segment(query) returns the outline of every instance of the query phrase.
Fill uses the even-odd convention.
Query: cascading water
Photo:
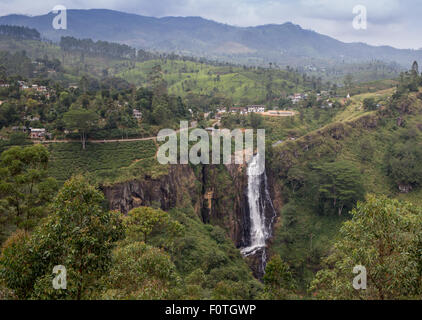
[[[264,273],[266,262],[266,242],[271,236],[272,223],[276,215],[268,189],[266,173],[262,171],[259,154],[256,154],[248,166],[248,185],[247,192],[250,221],[250,226],[249,239],[246,239],[248,246],[241,249],[241,253],[245,256],[250,256],[262,252],[261,261],[261,272]],[[267,219],[266,212],[270,209],[272,215],[271,219]]]

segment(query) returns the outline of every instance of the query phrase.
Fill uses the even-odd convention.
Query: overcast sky
[[[61,4],[70,9],[76,9],[103,8],[156,17],[171,16],[198,16],[224,23],[240,26],[251,26],[274,23],[279,24],[290,21],[301,26],[336,38],[346,42],[364,42],[375,45],[390,45],[400,48],[422,48],[422,0],[41,0],[0,0],[0,15],[15,13],[34,15],[44,14],[52,10],[55,5]],[[352,11],[356,5],[365,5],[367,9],[368,23],[366,30],[355,30],[352,25],[354,15]]]

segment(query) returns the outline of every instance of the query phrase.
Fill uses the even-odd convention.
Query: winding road
[[[122,139],[115,139],[105,140],[107,139],[99,140],[88,140],[85,142],[92,143],[98,143],[96,144],[105,143],[127,142],[156,140],[157,139],[156,135],[151,137],[140,138]],[[79,143],[82,141],[78,139],[76,140],[65,139],[63,140],[33,140],[34,143],[42,144],[61,143]],[[190,127],[187,129],[191,129],[196,128],[198,122],[194,121]],[[181,129],[175,131],[178,133],[183,130]]]

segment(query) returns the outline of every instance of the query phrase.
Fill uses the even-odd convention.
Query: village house
[[[18,81],[18,82],[20,89],[26,90],[24,89],[29,89],[29,87],[25,81]]]
[[[11,86],[7,83],[6,83],[2,80],[0,80],[0,87],[9,87]]]
[[[331,108],[333,107],[333,104],[328,98],[321,106],[322,109]]]
[[[231,114],[232,113],[247,114],[248,112],[249,111],[245,108],[239,107],[231,107],[230,110]]]
[[[305,98],[306,96],[300,93],[297,93],[288,97],[292,102],[294,104],[296,104]]]
[[[36,121],[40,121],[40,118],[38,117],[34,117],[30,115],[29,116],[25,116],[24,115],[23,120],[26,120],[32,122]]]
[[[36,84],[33,84],[31,87],[32,89],[38,91],[36,92],[40,92],[44,93],[48,91],[46,86],[40,86]]]
[[[224,107],[220,107],[216,109],[215,115],[215,119],[219,120],[220,118],[221,120],[222,115],[227,112],[226,108]]]
[[[46,136],[46,129],[44,128],[29,128],[30,130],[30,138],[33,139],[44,139]]]

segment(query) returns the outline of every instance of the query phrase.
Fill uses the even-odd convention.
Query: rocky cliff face
[[[244,243],[245,231],[247,228],[248,220],[246,211],[247,205],[247,199],[244,191],[247,185],[247,179],[244,166],[236,165],[210,165],[208,166],[203,166],[199,178],[202,185],[202,191],[204,196],[201,214],[203,222],[219,226],[226,230],[229,236],[237,247],[241,247]]]
[[[186,201],[190,201],[194,207],[198,207],[200,200],[200,193],[198,187],[198,182],[192,170],[189,165],[175,165],[169,167],[168,174],[157,178],[153,178],[146,176],[138,180],[134,180],[122,183],[115,184],[111,186],[103,186],[102,188],[111,210],[118,210],[126,214],[132,209],[141,206],[150,206],[154,204],[159,204],[161,209],[165,210],[186,204]]]

